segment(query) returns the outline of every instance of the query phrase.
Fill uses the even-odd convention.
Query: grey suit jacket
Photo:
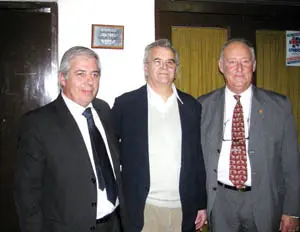
[[[256,224],[259,230],[265,232],[278,231],[281,215],[284,214],[295,216],[300,216],[300,166],[296,127],[290,102],[287,97],[276,93],[257,88],[253,86],[253,93],[251,109],[249,140],[248,152],[251,166],[252,189],[251,194],[254,204],[253,210]],[[217,183],[217,168],[222,141],[225,92],[225,88],[221,88],[198,98],[202,106],[201,139],[206,168],[207,178],[208,212],[210,216],[216,195]]]

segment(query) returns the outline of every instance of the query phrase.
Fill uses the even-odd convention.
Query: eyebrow
[[[88,72],[88,71],[83,69],[79,69],[74,71],[76,72],[74,73],[81,72]],[[90,72],[94,73],[92,72],[98,72],[98,73],[101,71],[97,70],[93,70]]]
[[[175,59],[171,58],[173,59],[168,59],[163,61],[171,61],[175,63]],[[157,57],[157,58],[152,59],[154,60],[164,60],[162,59]]]

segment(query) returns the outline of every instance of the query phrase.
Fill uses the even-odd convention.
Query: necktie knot
[[[89,120],[91,117],[92,119],[92,115],[91,108],[89,107],[87,108],[86,108],[84,112],[82,114],[85,118]]]
[[[234,95],[234,97],[238,102],[240,100],[241,96],[239,95]]]

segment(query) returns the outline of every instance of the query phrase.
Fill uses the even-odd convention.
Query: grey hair
[[[72,47],[65,52],[61,60],[59,71],[59,73],[62,73],[64,78],[67,79],[68,71],[69,73],[71,64],[71,60],[79,56],[84,56],[92,58],[96,58],[94,59],[96,60],[99,72],[99,75],[101,75],[101,68],[100,59],[98,55],[92,50],[86,47],[79,46],[76,46]]]
[[[179,57],[178,53],[174,47],[173,47],[168,39],[160,39],[150,44],[145,47],[144,57],[143,61],[145,65],[146,64],[149,62],[148,59],[151,52],[151,49],[155,47],[160,47],[167,48],[171,50],[175,57],[176,69],[176,71],[179,65]]]
[[[223,46],[221,50],[220,57],[219,55],[219,60],[223,60],[224,56],[224,52],[225,48],[229,46],[231,44],[235,42],[237,42],[242,43],[248,47],[252,56],[252,60],[255,61],[256,57],[255,59],[255,50],[253,45],[248,41],[242,38],[235,38],[228,40]]]

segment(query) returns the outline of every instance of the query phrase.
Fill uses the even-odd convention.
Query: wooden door
[[[0,120],[1,137],[0,170],[0,231],[8,231],[10,232],[19,231],[13,199],[14,167],[16,156],[18,123],[21,115],[29,110],[45,104],[52,99],[50,88],[56,86],[57,74],[57,5],[53,3],[36,4],[32,3],[0,3],[0,29],[1,33],[0,40],[0,101],[1,105]]]

